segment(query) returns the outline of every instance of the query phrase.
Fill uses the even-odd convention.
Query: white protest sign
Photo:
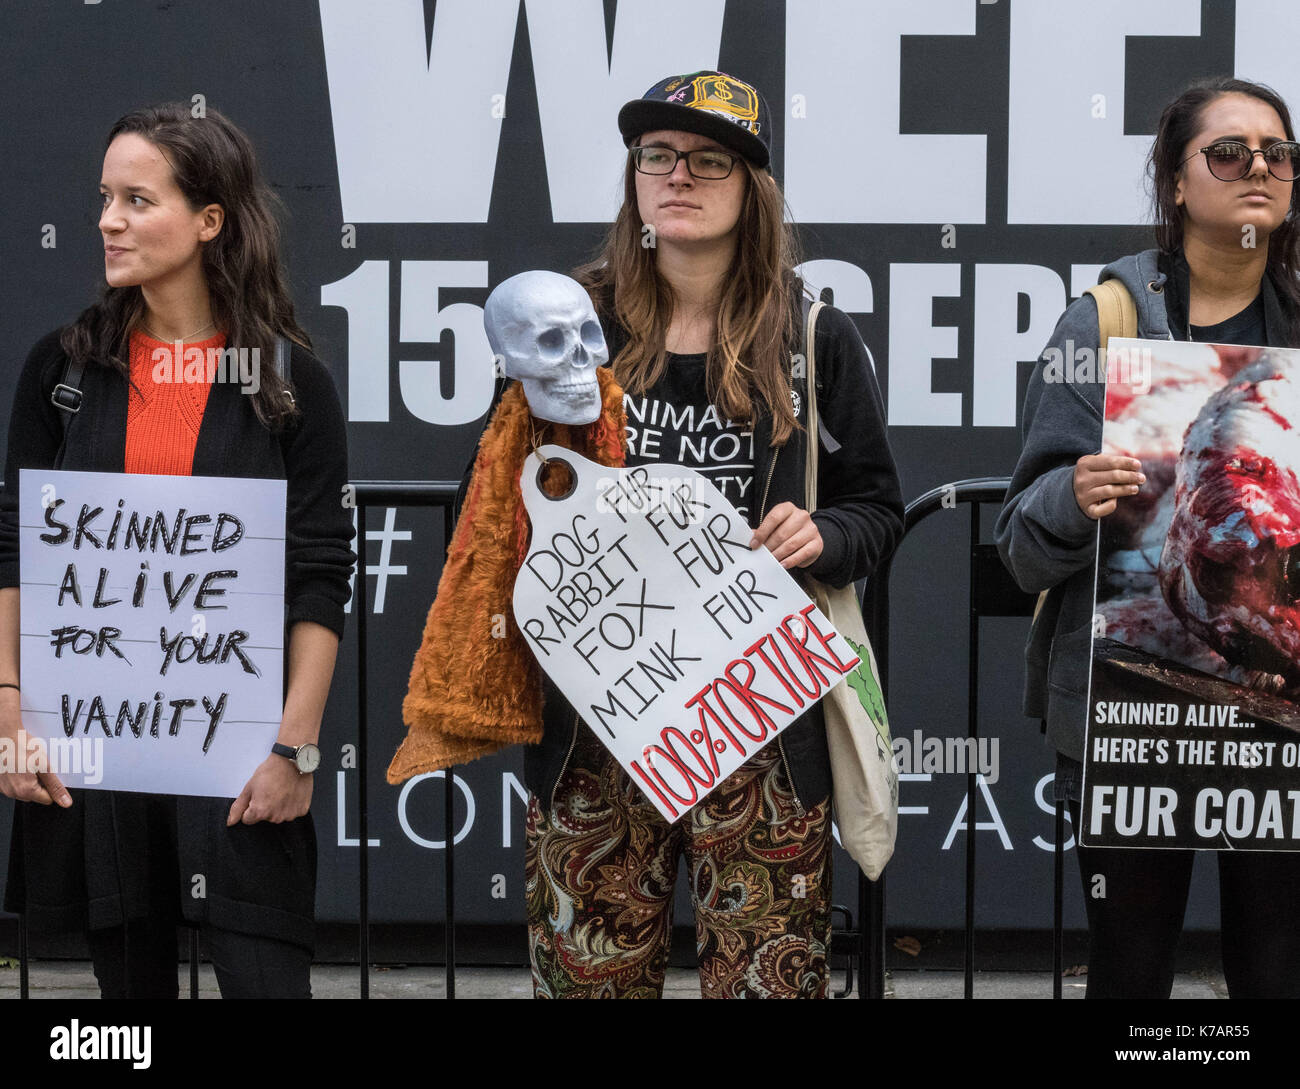
[[[514,616],[542,667],[667,820],[674,822],[852,671],[860,659],[766,548],[750,551],[751,528],[712,484],[694,471],[674,464],[609,469],[553,444],[539,448],[542,457],[566,462],[575,476],[571,492],[555,500],[539,490],[540,459],[527,458],[520,486],[532,527],[531,547],[514,586]]]
[[[21,633],[22,713],[25,728],[50,742],[52,768],[68,786],[234,798],[269,752],[277,734],[282,711],[286,484],[278,480],[25,470],[20,475]]]

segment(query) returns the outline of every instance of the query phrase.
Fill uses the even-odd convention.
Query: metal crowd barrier
[[[455,481],[432,482],[354,482],[357,517],[357,538],[358,568],[352,613],[356,627],[358,772],[359,926],[359,998],[369,999],[369,853],[367,787],[368,747],[367,727],[368,713],[367,657],[368,585],[366,574],[366,511],[370,505],[443,507],[444,511],[444,556],[451,541],[459,483]],[[454,775],[454,766],[444,771],[444,817],[445,827],[444,880],[444,945],[446,998],[455,999]]]
[[[354,481],[357,522],[358,574],[352,614],[356,629],[357,695],[359,997],[369,998],[370,948],[368,800],[367,791],[368,757],[368,586],[366,574],[366,514],[370,505],[444,508],[444,550],[450,542],[458,482]],[[1003,502],[1008,478],[982,478],[960,481],[931,490],[907,506],[904,536],[934,512],[960,504],[970,505],[970,571],[971,577],[968,736],[978,738],[978,689],[979,619],[989,616],[1031,615],[1035,598],[1020,591],[1001,564],[993,545],[980,543],[980,506]],[[846,918],[847,928],[834,934],[833,951],[850,953],[847,987],[836,995],[845,996],[852,987],[855,963],[865,998],[883,998],[886,960],[885,871],[876,883],[859,874],[857,927],[848,909],[835,907]],[[976,772],[968,772],[967,823],[965,845],[966,881],[964,970],[966,999],[973,997],[974,947],[974,896],[976,872]],[[455,998],[455,933],[454,790],[445,790],[444,943],[447,999]],[[889,682],[889,582],[893,564],[892,556],[872,581],[863,606],[886,695]],[[1054,926],[1054,998],[1060,998],[1062,965],[1063,806],[1056,806]],[[20,998],[29,998],[29,956],[26,918],[19,915]],[[198,997],[198,938],[190,931],[190,997]],[[445,783],[453,782],[454,769],[447,769]]]
[[[894,561],[912,529],[939,510],[954,510],[960,503],[969,505],[969,623],[967,737],[977,739],[979,735],[978,677],[980,620],[987,617],[1032,616],[1037,597],[1021,590],[1003,565],[994,544],[981,542],[981,506],[992,504],[1002,507],[1010,479],[985,477],[962,480],[934,488],[910,503],[905,510],[904,541],[872,580],[864,607],[883,687],[888,698],[889,642],[889,583]],[[964,998],[973,999],[975,927],[977,769],[967,772],[967,817],[965,841],[965,869]],[[860,878],[870,917],[869,959],[863,997],[882,998],[884,993],[886,932],[885,919],[885,887],[888,866],[876,884]],[[1064,805],[1058,801],[1055,812],[1053,931],[1054,1000],[1062,997],[1063,949],[1063,873]]]

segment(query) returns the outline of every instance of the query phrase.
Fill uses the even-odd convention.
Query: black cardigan
[[[341,635],[354,560],[352,515],[344,502],[347,477],[346,427],[333,380],[321,361],[296,344],[290,362],[291,385],[300,415],[292,426],[274,435],[257,420],[248,397],[234,383],[213,383],[193,454],[193,475],[286,479],[286,627],[298,621],[314,621]],[[150,913],[159,891],[150,887],[147,861],[138,850],[149,829],[143,794],[74,790],[72,808],[17,804],[4,908],[27,913],[32,926],[49,931],[104,928]],[[311,815],[287,823],[225,826],[229,799],[176,798],[181,889],[176,892],[186,920],[312,946],[316,851]],[[123,472],[129,387],[117,370],[92,364],[84,371],[82,406],[69,425],[65,449],[61,415],[49,397],[68,364],[55,332],[41,339],[29,354],[16,389],[10,422],[4,488],[0,496],[0,587],[19,586],[17,491],[19,468]],[[204,896],[193,895],[193,876],[203,874]]]
[[[326,367],[302,347],[294,344],[290,364],[291,382],[300,414],[294,426],[275,436],[258,422],[248,399],[234,383],[213,383],[194,452],[192,475],[286,479],[288,496],[286,523],[286,622],[315,621],[341,636],[354,558],[350,545],[354,533],[350,511],[343,503],[347,474],[346,430],[337,393]],[[123,473],[128,392],[125,380],[113,369],[92,364],[84,371],[82,409],[71,418],[63,458],[55,465],[63,439],[62,413],[49,400],[55,384],[62,380],[68,362],[54,332],[41,339],[31,351],[17,384],[10,421],[3,493],[0,497],[0,588],[19,586],[17,505],[19,468],[44,468]]]

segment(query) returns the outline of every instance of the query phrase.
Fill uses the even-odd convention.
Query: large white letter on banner
[[[847,313],[871,313],[874,309],[874,296],[870,276],[860,267],[849,262],[830,258],[803,261],[795,270],[815,299],[819,296],[822,288],[829,287],[833,293],[833,304],[839,309]]]
[[[969,35],[975,32],[975,0],[917,0],[905,6],[895,0],[786,0],[786,102],[769,104],[785,112],[785,190],[794,221],[808,223],[985,223],[986,136],[899,133],[901,40],[902,35]]]
[[[1090,287],[1098,283],[1100,272],[1105,266],[1101,264],[1071,264],[1071,270],[1070,289],[1071,299],[1079,298]]]
[[[1064,284],[1053,270],[1038,265],[977,264],[975,271],[975,325],[973,380],[973,426],[1015,427],[1017,416],[1017,362],[1036,359],[1053,331],[1066,302]],[[1029,296],[1029,323],[1026,331],[1018,333],[1019,295]]]
[[[1295,51],[1300,42],[1300,6],[1289,0],[1237,0],[1235,13],[1234,74],[1240,78],[1265,83],[1278,92],[1294,112],[1300,104],[1300,69],[1295,62]]]
[[[384,422],[389,421],[389,263],[385,261],[366,261],[344,278],[321,287],[321,305],[345,309],[348,317],[347,359],[348,363],[347,405],[349,421]]]
[[[1009,104],[1008,223],[1095,224],[1134,224],[1147,222],[1144,161],[1152,142],[1150,134],[1124,134],[1125,40],[1128,36],[1197,36],[1200,32],[1200,0],[1034,0],[1011,5]]]
[[[935,358],[956,358],[958,354],[958,330],[956,326],[934,327],[932,315],[934,297],[960,296],[961,284],[961,267],[954,264],[894,264],[890,266],[889,339],[888,367],[889,381],[888,423],[892,426],[962,426],[962,394],[955,392],[932,392],[932,363]]]
[[[626,152],[615,124],[622,103],[641,96],[651,85],[670,74],[717,67],[725,0],[623,0],[618,4],[612,48],[608,63],[602,0],[530,0],[526,9],[553,220],[559,222],[608,222],[615,217],[622,199],[622,181]]]
[[[454,359],[444,348],[442,360],[402,360],[399,365],[399,385],[405,406],[418,418],[440,426],[456,426],[480,418],[490,406],[495,379],[491,349],[483,327],[483,308],[465,302],[439,306],[439,290],[448,287],[487,287],[489,266],[486,261],[403,261],[402,266],[400,337],[405,342],[441,341],[446,330],[454,337]],[[444,368],[453,368],[454,392],[450,399],[442,397],[441,378]]]
[[[320,0],[321,21],[344,222],[487,222],[502,120],[493,116],[493,96],[506,93],[519,5],[518,0],[439,0],[427,59],[422,0],[393,0],[376,6],[348,0]]]

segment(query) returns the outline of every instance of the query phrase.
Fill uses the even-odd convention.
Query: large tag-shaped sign
[[[27,730],[47,740],[51,768],[69,786],[234,798],[269,752],[278,732],[282,710],[285,481],[23,470],[20,474],[21,631],[22,715]]]
[[[859,657],[766,548],[750,551],[751,528],[710,482],[691,469],[671,464],[610,469],[558,446],[542,446],[539,456],[566,463],[573,475],[571,491],[555,500],[540,489],[541,460],[529,457],[521,477],[522,494],[532,525],[531,547],[514,587],[513,612],[540,665],[668,821],[677,820],[854,669]]]

